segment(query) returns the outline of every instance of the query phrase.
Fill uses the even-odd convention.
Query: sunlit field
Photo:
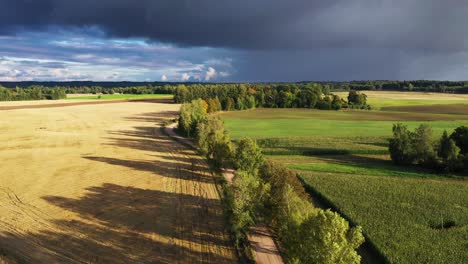
[[[297,171],[312,195],[328,201],[334,209],[342,213],[355,224],[362,225],[366,234],[377,251],[392,263],[462,263],[468,256],[465,246],[462,242],[468,235],[468,182],[461,176],[435,173],[429,170],[418,167],[402,167],[394,165],[389,157],[388,140],[392,134],[392,125],[401,122],[413,129],[423,123],[431,124],[435,136],[440,136],[444,130],[451,131],[457,127],[468,124],[468,108],[466,95],[384,92],[365,92],[374,111],[353,110],[329,111],[298,109],[260,109],[222,113],[221,116],[235,140],[246,136],[255,138],[269,158]]]
[[[71,94],[67,95],[67,100],[116,100],[137,99],[141,99],[166,98],[170,98],[174,97],[172,95],[164,94],[111,94],[113,95],[107,94],[99,95],[81,94],[83,95],[77,94]]]

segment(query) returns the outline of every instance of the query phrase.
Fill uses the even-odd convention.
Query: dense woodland
[[[328,108],[330,104],[332,109],[338,107],[340,100],[332,96],[330,92],[339,91],[358,91],[371,90],[394,91],[415,91],[449,93],[468,93],[468,81],[436,81],[426,80],[404,81],[375,80],[371,81],[327,82],[268,83],[222,83],[218,84],[206,83],[178,83],[156,82],[91,82],[87,81],[79,82],[0,82],[0,86],[13,90],[23,90],[27,93],[33,88],[43,90],[42,94],[52,94],[48,90],[57,89],[64,90],[66,94],[88,93],[95,94],[112,94],[116,93],[129,94],[170,94],[175,93],[177,102],[189,102],[194,99],[201,98],[205,99],[218,97],[221,101],[225,98],[236,98],[236,92],[241,92],[242,99],[240,104],[247,105],[252,102],[250,96],[255,96],[258,106],[267,107],[293,107]],[[320,94],[320,90],[325,96],[324,101],[319,100],[315,102],[312,94]],[[239,108],[243,107],[232,102],[224,101],[223,109],[233,104],[233,108]],[[4,96],[1,100],[16,100],[14,95],[10,97]],[[185,86],[189,92],[184,91],[180,88]],[[53,99],[49,96],[41,99]],[[309,101],[300,99],[309,97]],[[17,99],[21,100],[37,100],[35,99]],[[220,89],[224,92],[214,92]]]
[[[25,89],[17,87],[18,88],[11,89],[0,86],[0,101],[14,101],[37,100],[55,100],[62,99],[66,98],[66,93],[65,89],[61,88],[50,88],[39,86],[35,86],[29,87]]]
[[[33,85],[25,88],[18,87],[12,88],[6,88],[0,85],[0,101],[13,101],[36,100],[52,100],[65,99],[67,94],[117,94],[115,93],[124,94],[173,94],[175,87],[167,85],[163,86],[153,86],[149,85],[145,86],[120,87],[108,88],[97,86],[87,87],[89,86],[73,87],[59,86],[49,87],[37,85]]]
[[[228,214],[232,233],[237,247],[247,255],[246,244],[246,236],[250,227],[258,224],[271,226],[278,236],[279,244],[287,263],[360,263],[360,257],[355,250],[364,242],[361,227],[351,228],[348,222],[338,214],[329,210],[325,211],[314,207],[295,173],[272,162],[266,160],[256,142],[249,138],[245,138],[233,145],[228,132],[219,118],[208,113],[209,104],[202,99],[198,99],[182,105],[179,120],[179,128],[182,133],[195,139],[200,150],[208,159],[216,170],[224,168],[235,168],[236,171],[232,185],[224,185],[224,201]]]
[[[332,94],[328,88],[319,84],[311,83],[302,85],[290,84],[281,84],[267,85],[257,84],[253,85],[239,84],[194,85],[188,87],[184,85],[178,85],[174,93],[174,100],[179,103],[184,103],[201,98],[207,102],[209,106],[209,112],[212,112],[212,105],[216,103],[215,110],[224,110],[226,111],[250,109],[258,107],[271,108],[313,108],[327,110],[338,110],[344,108],[371,109],[367,103],[367,99],[366,95],[355,91],[351,91],[346,101],[337,95]]]
[[[389,145],[389,152],[394,163],[400,165],[411,165],[416,164],[428,168],[443,172],[459,172],[468,171],[468,126],[457,127],[450,135],[445,131],[440,139],[434,140],[432,129],[430,125],[422,124],[412,132],[408,130],[407,126],[400,124],[393,125],[393,136],[390,140]]]

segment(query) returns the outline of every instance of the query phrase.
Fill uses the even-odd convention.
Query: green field
[[[416,106],[439,105],[464,104],[468,104],[468,95],[463,95],[459,94],[455,95],[451,94],[431,93],[415,92],[395,92],[373,91],[363,91],[368,97],[368,103],[375,109],[380,109],[386,107],[399,107]],[[347,98],[348,92],[337,92],[338,95],[343,98]]]
[[[444,129],[451,130],[462,125],[468,124],[468,115],[449,115],[414,113],[409,113],[374,111],[329,111],[298,109],[259,109],[225,113],[222,116],[234,139],[244,136],[258,138],[281,137],[332,136],[383,136],[387,137],[391,136],[391,129],[393,124],[400,122],[414,128],[423,123],[431,124],[435,133],[442,133]]]
[[[399,122],[406,124],[412,129],[424,122],[432,126],[437,137],[445,130],[450,131],[459,126],[468,124],[468,106],[455,95],[444,95],[440,98],[432,94],[412,93],[400,94],[372,92],[369,96],[369,102],[378,101],[378,108],[385,107],[385,111],[327,111],[300,109],[261,109],[222,113],[221,116],[235,140],[246,136],[255,138],[269,158],[297,171],[314,191],[314,195],[320,194],[354,222],[363,226],[365,233],[380,253],[392,263],[464,263],[468,257],[468,181],[459,176],[437,174],[419,167],[402,167],[392,164],[388,154],[388,139],[392,136],[391,129],[393,124]],[[455,225],[449,228],[437,229],[441,222]],[[446,105],[440,103],[451,103]]]
[[[376,177],[372,171],[367,171],[372,175],[362,174],[350,175],[346,173],[317,173],[313,172],[301,173],[305,181],[334,203],[336,207],[355,222],[364,227],[365,232],[379,250],[393,263],[465,263],[468,256],[467,246],[468,226],[468,182],[451,180],[426,180],[411,178],[383,177]],[[452,223],[456,226],[444,229],[436,228],[444,222],[446,225]]]
[[[68,97],[67,100],[118,100],[137,99],[145,99],[166,98],[170,98],[174,97],[172,95],[164,94],[114,94],[110,95],[107,94],[103,95],[85,95],[81,96],[77,95],[73,95],[73,97]]]

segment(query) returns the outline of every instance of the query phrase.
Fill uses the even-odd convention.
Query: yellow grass
[[[0,161],[0,257],[0,262],[13,259],[19,262],[36,263],[187,263],[195,261],[202,263],[227,263],[236,262],[236,257],[226,232],[218,193],[214,181],[204,161],[193,152],[172,141],[161,133],[157,126],[165,118],[172,117],[179,105],[137,102],[100,105],[73,106],[61,108],[28,109],[3,111],[0,123]]]

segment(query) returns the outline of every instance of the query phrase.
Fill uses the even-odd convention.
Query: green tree
[[[253,175],[257,175],[260,167],[263,163],[264,159],[260,148],[253,139],[249,138],[244,138],[239,141],[235,154],[234,164],[237,170],[244,171]]]
[[[348,97],[348,103],[353,106],[358,108],[362,108],[366,106],[367,104],[367,95],[363,94],[356,91],[350,91]]]
[[[439,146],[438,149],[438,156],[442,159],[443,163],[444,166],[447,171],[452,171],[457,169],[462,166],[460,157],[459,152],[460,154],[460,150],[456,145],[456,144],[452,139],[448,137],[448,135],[446,131],[445,130],[440,140]]]
[[[364,241],[361,227],[354,228],[350,228],[348,222],[336,213],[329,211],[319,210],[317,215],[310,215],[299,227],[297,236],[301,238],[297,246],[295,244],[295,259],[300,263],[318,263],[333,264],[340,263],[344,264],[353,263],[360,263],[361,259],[356,250]]]
[[[333,98],[331,104],[332,109],[336,110],[340,110],[342,107],[342,102],[341,98],[337,95],[333,95]]]
[[[179,117],[179,130],[188,136],[192,137],[196,136],[198,124],[204,122],[207,118],[207,109],[208,107],[206,102],[200,99],[194,100],[190,103],[186,103],[181,106]]]
[[[436,154],[434,148],[433,135],[431,126],[427,124],[422,124],[417,128],[416,128],[414,133],[411,134],[411,144],[414,152],[415,160],[418,164],[427,165],[434,164]]]
[[[230,97],[229,97],[225,100],[225,104],[223,108],[226,111],[231,111],[235,110],[235,104],[234,100]]]
[[[399,123],[398,124],[394,124],[392,129],[393,133],[393,137],[389,141],[389,151],[392,159],[394,163],[401,165],[408,165],[413,163],[415,159],[415,155],[412,146],[411,138],[412,139],[410,131],[408,131],[407,127]]]
[[[197,144],[202,152],[212,161],[217,168],[221,168],[225,166],[230,162],[232,154],[232,149],[230,137],[228,132],[225,128],[223,122],[217,117],[209,117],[205,121],[198,124],[197,131],[197,136],[196,140]]]
[[[468,126],[462,126],[457,128],[456,128],[454,132],[452,133],[450,137],[456,144],[460,149],[460,153],[464,155],[468,154]]]
[[[263,201],[268,191],[268,185],[264,183],[261,179],[253,175],[243,171],[237,171],[232,184],[231,196],[229,200],[231,204],[230,207],[232,211],[232,225],[233,233],[238,237],[242,237],[240,233],[246,233],[251,225],[255,223],[255,220],[263,205]]]
[[[182,103],[190,101],[190,92],[186,86],[182,84],[178,85],[174,93],[174,99],[176,103]]]

